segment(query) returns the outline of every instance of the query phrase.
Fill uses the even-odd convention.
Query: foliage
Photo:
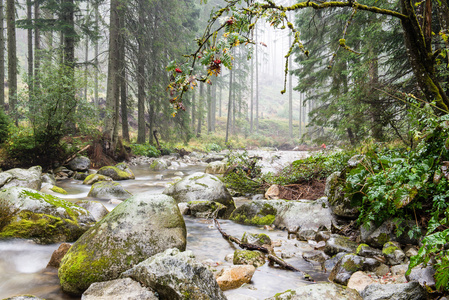
[[[8,116],[5,113],[3,109],[0,109],[0,144],[5,142],[8,138],[10,130],[12,123]]]
[[[349,158],[355,153],[352,149],[347,151],[340,151],[332,153],[321,152],[304,159],[297,160],[276,174],[269,173],[264,176],[264,180],[270,184],[277,184],[284,185],[305,182],[313,180],[322,180],[334,172],[343,170]]]
[[[161,153],[155,146],[147,144],[132,144],[130,145],[132,152],[134,155],[152,157],[158,157],[162,154]]]
[[[211,143],[206,145],[206,151],[209,152],[215,151],[216,152],[220,152],[222,149],[223,148],[219,145],[215,143]]]

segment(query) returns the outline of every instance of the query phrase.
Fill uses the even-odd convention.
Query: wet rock
[[[420,286],[418,282],[408,282],[410,283],[396,284],[373,284],[368,286],[360,293],[364,300],[401,300],[405,299],[410,300],[420,300],[427,299],[427,294],[423,287]]]
[[[222,218],[225,216],[227,209],[223,204],[217,202],[211,201],[191,201],[187,203],[190,211],[190,213],[193,217],[204,218]]]
[[[352,254],[347,254],[341,258],[332,270],[329,276],[329,280],[339,284],[346,285],[353,274],[358,271],[371,271],[381,264],[374,259],[366,258]]]
[[[112,198],[125,199],[131,197],[132,195],[122,187],[119,183],[110,181],[101,181],[92,185],[92,186],[88,194],[88,198],[89,197],[104,199],[108,199]]]
[[[361,238],[361,242],[365,243],[373,247],[378,248],[382,248],[384,244],[390,241],[396,241],[402,244],[417,244],[419,240],[415,239],[410,239],[407,233],[409,228],[414,226],[413,222],[411,223],[407,222],[403,224],[397,224],[391,220],[387,220],[379,226],[377,228],[372,222],[367,229],[365,226],[361,226],[360,231]],[[404,233],[397,237],[396,232],[397,225],[398,226],[404,227]]]
[[[110,177],[111,178],[116,181],[121,180],[135,179],[135,176],[130,168],[124,163],[120,163],[115,166],[106,166],[99,169],[97,173],[98,174]]]
[[[356,219],[359,214],[359,210],[352,206],[350,198],[346,197],[343,191],[345,185],[346,173],[334,172],[326,180],[325,191],[324,193],[328,198],[329,205],[333,214],[340,217],[352,219]]]
[[[0,239],[13,238],[17,238],[32,239],[37,242],[43,244],[55,243],[75,240],[80,236],[96,222],[88,211],[72,203],[54,196],[23,187],[11,187],[0,191],[0,223],[2,226],[0,233]]]
[[[226,298],[220,289],[211,271],[204,265],[196,261],[192,251],[181,252],[177,249],[167,249],[165,252],[157,254],[145,260],[122,274],[123,277],[129,277],[154,290],[158,294],[161,299],[171,299],[175,300],[190,299],[213,299],[221,300]]]
[[[349,238],[335,234],[332,234],[330,238],[326,241],[326,245],[324,251],[327,255],[332,256],[340,252],[353,253],[355,253],[357,249],[358,245],[354,242],[349,239]]]
[[[178,207],[182,215],[188,215],[190,214],[190,210],[188,204],[183,202],[179,203],[178,202]]]
[[[390,272],[390,267],[385,264],[381,263],[378,267],[374,269],[374,273],[378,276],[384,276]]]
[[[42,174],[41,178],[41,182],[42,184],[47,183],[54,185],[56,185],[56,180],[53,174],[45,173],[46,174]],[[0,177],[2,174],[4,173],[0,173]],[[2,186],[1,182],[0,185],[1,186]]]
[[[251,265],[257,268],[258,267],[263,266],[265,263],[265,256],[262,252],[258,251],[244,250],[235,250],[233,258],[233,264],[236,265]]]
[[[398,243],[394,242],[387,242],[389,243],[385,243],[383,247],[382,252],[387,261],[388,265],[398,265],[404,263],[407,259],[406,255],[405,254],[400,247]]]
[[[408,281],[417,281],[422,286],[427,286],[433,289],[435,288],[435,280],[434,276],[436,271],[432,266],[428,266],[424,268],[421,264],[412,269],[410,274],[405,276]]]
[[[317,299],[348,300],[362,300],[362,298],[356,290],[350,289],[331,283],[317,283],[319,284],[308,285],[304,286],[281,293],[275,295],[275,296],[265,299],[268,300],[306,300]]]
[[[63,290],[69,293],[79,295],[87,289],[91,283],[96,282],[117,279],[121,273],[153,255],[174,247],[185,251],[186,243],[186,231],[185,224],[174,199],[165,195],[156,195],[148,192],[136,195],[121,203],[105,217],[76,241],[62,261],[58,276]]]
[[[237,208],[231,215],[230,219],[238,223],[248,225],[271,225],[274,221],[276,217],[278,210],[282,208],[289,201],[283,200],[254,200],[249,203],[246,203]]]
[[[84,156],[78,156],[71,160],[67,165],[68,168],[73,171],[87,171],[89,168],[91,162],[89,158]]]
[[[130,278],[123,278],[110,281],[100,282],[93,283],[83,294],[81,300],[109,300],[113,299],[128,300],[158,300],[159,298],[155,296],[154,292],[151,289],[144,287],[139,283],[135,281]]]
[[[315,241],[318,242],[323,241],[327,241],[331,236],[331,232],[329,231],[321,231],[317,232],[314,238]]]
[[[66,254],[70,248],[71,246],[71,244],[67,243],[62,243],[58,248],[58,249],[53,252],[49,262],[47,265],[47,267],[59,268],[62,259]]]
[[[21,169],[19,168],[11,169],[1,173],[0,179],[0,183],[4,183],[0,186],[1,188],[16,187],[23,187],[32,189],[36,190],[40,190],[42,182],[41,180],[42,172],[42,168],[39,166],[35,166],[28,169]]]
[[[103,181],[113,181],[112,178],[104,175],[98,174],[93,174],[89,175],[84,179],[83,184],[88,185],[92,185],[98,182]]]
[[[359,293],[363,291],[368,285],[376,283],[374,282],[376,281],[369,276],[369,275],[362,271],[358,271],[353,274],[352,275],[349,280],[347,286],[348,288],[357,290]]]
[[[35,296],[31,295],[24,295],[20,296],[15,296],[3,299],[6,300],[44,300],[46,299],[39,298]]]
[[[322,198],[315,201],[302,200],[296,201],[290,201],[279,210],[273,225],[281,229],[286,229],[289,231],[296,231],[298,236],[302,235],[305,240],[315,237],[317,231],[327,230],[331,230],[331,225],[334,221],[333,217],[329,208],[327,205],[326,198]]]
[[[233,267],[223,269],[217,276],[217,282],[221,290],[225,291],[227,290],[234,289],[238,288],[244,284],[250,282],[255,271],[255,267],[251,265],[241,265],[237,266],[231,266]]]
[[[225,156],[220,154],[209,154],[201,160],[205,161],[203,162],[209,163],[219,161],[221,161],[225,159]]]
[[[177,202],[204,201],[211,201],[220,203],[226,207],[226,210],[222,218],[228,218],[235,209],[235,204],[231,196],[223,183],[216,177],[212,175],[199,172],[187,176],[165,189],[163,193],[173,197]]]
[[[360,256],[373,258],[376,257],[381,257],[382,255],[382,251],[378,250],[380,249],[373,248],[369,246],[366,244],[359,244],[356,251],[356,254]]]
[[[223,174],[226,172],[227,168],[227,163],[224,161],[213,161],[215,162],[211,162],[206,166],[205,173],[210,174]]]
[[[266,199],[279,199],[280,189],[279,190],[279,185],[271,185],[265,193],[265,195],[264,195]]]
[[[272,242],[270,237],[267,235],[263,233],[261,233],[257,234],[244,232],[244,233],[241,240],[244,243],[249,244],[253,244],[259,246],[271,246]]]
[[[166,160],[162,158],[157,158],[159,159],[155,159],[150,166],[150,169],[153,170],[157,171],[166,170],[168,168],[169,164]]]
[[[68,192],[63,189],[54,185],[48,183],[44,183],[46,184],[43,184],[40,190],[41,192],[49,194],[56,195],[57,196],[58,194],[62,195],[66,195],[67,193]]]
[[[93,201],[83,200],[82,201],[78,201],[74,204],[80,205],[79,206],[84,208],[89,211],[96,221],[99,221],[106,216],[109,212],[107,208],[101,203],[97,201]]]
[[[314,251],[307,251],[302,254],[303,259],[309,262],[314,261],[314,262],[318,262],[322,267],[324,270],[325,266],[325,261],[329,259],[329,255],[328,257],[323,251],[316,250],[312,250]]]
[[[405,252],[406,256],[409,258],[413,256],[418,255],[418,251],[415,247],[412,247],[408,248]]]
[[[87,171],[86,172],[82,172],[76,171],[73,176],[73,179],[77,180],[84,181],[89,175]]]
[[[338,262],[343,256],[347,255],[347,253],[345,252],[341,252],[335,255],[331,258],[327,260],[326,259],[325,266],[326,270],[331,270],[335,267]]]
[[[170,166],[166,169],[172,170],[176,170],[180,168],[181,167],[180,163],[175,161],[171,161],[170,164]]]

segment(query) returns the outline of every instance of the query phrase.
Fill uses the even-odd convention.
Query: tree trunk
[[[118,66],[118,49],[119,27],[119,19],[118,12],[119,0],[111,0],[110,5],[110,21],[109,44],[108,72],[106,102],[106,112],[104,134],[106,138],[111,140],[111,149],[114,153],[116,140],[114,140],[115,134],[115,128],[117,128],[118,119],[117,110],[117,100],[119,97],[117,88],[119,71]]]
[[[4,29],[4,1],[0,0],[0,109],[5,109],[5,89],[4,91],[5,84],[4,86],[5,80],[5,50]]]
[[[227,117],[226,130],[225,143],[228,143],[229,131],[231,117],[232,99],[233,80],[233,70],[231,67],[229,77],[230,75],[229,88],[228,107]]]
[[[197,137],[200,137],[201,135],[201,129],[203,113],[204,99],[204,85],[202,82],[200,85],[200,91],[198,105],[198,110],[197,108],[198,114],[197,133]]]
[[[207,117],[208,133],[209,135],[212,131],[212,99],[211,86],[212,85],[208,84],[206,94],[207,92]]]
[[[122,131],[122,135],[123,139],[129,142],[130,140],[129,133],[128,120],[127,97],[127,87],[126,72],[125,49],[125,37],[124,28],[125,22],[123,9],[120,15],[120,24],[119,45],[119,63],[120,77],[119,75],[120,83],[120,95],[121,111]]]
[[[94,74],[94,99],[95,107],[98,108],[99,104],[99,63],[98,59],[99,51],[99,44],[98,39],[95,39],[94,46],[94,63],[95,67]],[[95,28],[98,33],[99,27],[99,12],[98,7],[99,3],[96,1],[94,2],[95,8],[94,7],[95,19]]]
[[[35,26],[34,33],[34,88],[39,88],[40,84],[39,78],[39,74],[41,55],[40,50],[41,52],[41,42],[40,31],[39,26]],[[34,8],[35,20],[40,19],[40,13],[39,2],[35,0],[34,4]]]
[[[27,56],[28,54],[27,61],[28,65],[27,80],[29,95],[29,101],[33,100],[32,99],[33,89],[33,30],[31,26],[27,30]],[[32,8],[33,6],[31,0],[27,0],[26,2],[27,10],[27,20],[31,25],[32,21]]]
[[[256,133],[258,131],[259,123],[259,76],[259,71],[258,64],[259,66],[258,55],[258,51],[257,41],[256,41],[255,52],[255,62],[256,66],[255,73],[256,71],[255,81],[256,79],[255,87],[256,91],[255,92],[255,107],[255,123],[254,125]],[[257,40],[257,30],[256,32],[256,40]]]
[[[16,42],[15,19],[15,0],[7,0],[6,5],[7,31],[7,39],[8,61],[8,86],[9,90],[8,95],[9,109],[10,113],[15,121],[16,125],[18,124],[17,107],[17,63]]]
[[[195,129],[195,118],[196,114],[195,110],[196,90],[193,90],[192,93],[191,113],[191,124],[192,130],[194,133]]]

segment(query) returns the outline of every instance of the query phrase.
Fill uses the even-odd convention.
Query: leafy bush
[[[215,143],[211,143],[206,145],[206,151],[209,152],[215,151],[216,152],[220,152],[222,150],[221,146]]]
[[[141,156],[154,157],[158,157],[162,154],[161,153],[155,146],[147,144],[131,144],[130,146],[133,154],[136,155]]]
[[[227,174],[222,179],[226,186],[226,187],[234,190],[240,193],[247,194],[254,194],[259,193],[263,191],[263,181],[260,177],[261,173],[261,167],[257,164],[258,160],[256,157],[249,157],[247,152],[245,151],[242,153],[234,152],[230,152],[227,157],[229,164],[231,167],[231,171]]]
[[[0,143],[4,143],[8,138],[10,130],[11,122],[9,118],[5,113],[3,109],[0,109]]]

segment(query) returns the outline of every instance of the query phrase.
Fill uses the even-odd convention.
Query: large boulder
[[[123,278],[110,281],[93,283],[83,294],[81,300],[109,300],[113,299],[128,300],[158,300],[159,298],[155,296],[154,292],[150,288],[142,287],[141,284],[135,281],[130,278]]]
[[[109,213],[109,211],[101,202],[93,201],[83,200],[81,201],[77,201],[76,204],[84,208],[89,211],[96,221],[99,221]]]
[[[135,179],[135,176],[130,168],[124,163],[120,163],[115,166],[107,166],[103,167],[98,170],[98,174],[110,177],[111,178],[116,181],[121,180]]]
[[[358,250],[357,249],[358,246],[356,242],[352,241],[347,237],[342,236],[337,234],[331,234],[330,238],[326,241],[326,245],[324,249],[324,252],[328,255],[332,256],[338,253],[343,252],[350,253],[354,253]]]
[[[319,283],[317,284],[307,285],[278,294],[265,300],[302,300],[321,299],[344,300],[362,300],[362,298],[356,290],[350,289],[331,283]]]
[[[190,201],[188,204],[189,211],[191,216],[201,218],[222,218],[226,215],[227,207],[220,203],[212,201],[208,201],[204,200],[205,201]]]
[[[286,229],[292,232],[296,232],[299,237],[315,236],[318,231],[327,230],[331,230],[331,226],[334,221],[331,211],[327,204],[326,197],[313,201],[303,200],[292,202],[294,201],[289,202],[284,208],[279,211],[273,224],[280,229]]]
[[[77,157],[76,157],[69,162],[67,166],[70,170],[77,171],[87,171],[89,168],[91,162],[89,158],[84,156],[79,156]]]
[[[155,255],[140,263],[121,275],[129,277],[156,291],[161,299],[181,300],[188,299],[194,299],[215,300],[226,299],[219,287],[212,272],[204,265],[195,260],[194,254],[190,251],[181,252],[177,249],[169,249],[164,252]]]
[[[217,202],[223,204],[227,208],[222,218],[228,218],[235,209],[235,204],[230,194],[223,183],[215,176],[199,172],[187,176],[165,189],[163,193],[173,197],[178,202],[186,202],[203,200]]]
[[[45,244],[76,240],[80,236],[95,223],[95,219],[87,210],[67,201],[48,194],[27,188],[19,187],[11,187],[0,191],[0,239],[11,238],[19,238],[32,239],[41,244]]]
[[[83,184],[88,185],[92,185],[98,182],[103,181],[113,181],[112,178],[104,175],[99,174],[95,173],[97,174],[91,174],[86,177],[83,182]]]
[[[91,283],[116,279],[123,272],[151,256],[164,251],[169,248],[178,248],[185,251],[186,243],[186,229],[184,221],[173,198],[165,195],[156,195],[149,192],[145,192],[132,197],[121,203],[105,217],[77,240],[62,261],[59,271],[59,278],[63,290],[72,294],[79,295],[88,288]]]
[[[360,293],[364,300],[401,300],[405,299],[410,300],[417,300],[428,299],[426,291],[418,282],[414,281],[409,283],[397,284],[375,284],[369,285]]]
[[[23,169],[17,168],[13,169],[0,173],[0,187],[4,188],[13,187],[24,187],[36,190],[40,190],[42,182],[41,180],[42,172],[42,168],[39,166],[35,166],[28,169]]]
[[[169,166],[171,164],[164,159],[162,158],[158,158],[154,160],[150,166],[150,169],[156,171],[166,170]]]
[[[116,198],[119,199],[125,199],[131,196],[132,196],[132,194],[125,190],[119,183],[110,181],[101,181],[92,185],[92,186],[88,194],[89,197],[104,199]]]
[[[245,203],[237,208],[231,215],[230,219],[238,223],[248,225],[271,225],[275,220],[278,211],[285,207],[289,201],[283,200],[254,200],[248,203]]]
[[[346,177],[346,173],[334,172],[326,179],[325,194],[328,198],[329,204],[332,211],[335,215],[340,217],[353,219],[357,218],[359,214],[359,210],[352,206],[350,198],[346,197],[343,191],[345,184]]]

